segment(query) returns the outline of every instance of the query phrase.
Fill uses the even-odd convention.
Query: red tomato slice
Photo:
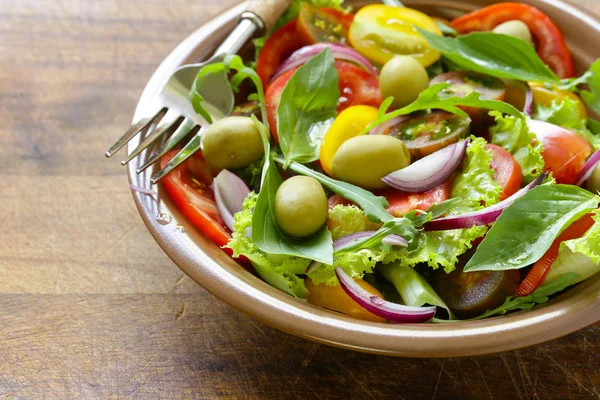
[[[546,168],[551,170],[558,184],[573,184],[577,176],[582,169],[588,157],[592,151],[590,144],[584,139],[577,135],[565,129],[555,125],[539,121],[531,120],[527,123],[529,128],[543,144],[543,150],[542,155]]]
[[[488,144],[485,146],[486,150],[491,150],[492,156],[491,166],[494,172],[493,177],[501,186],[502,190],[500,200],[501,201],[509,197],[520,189],[522,178],[522,171],[521,167],[510,153],[501,147],[493,144]]]
[[[378,108],[382,101],[379,88],[379,82],[377,78],[368,72],[353,64],[342,61],[336,61],[335,65],[338,72],[340,96],[337,109],[338,113],[351,106],[358,105],[366,105]],[[281,99],[281,95],[287,83],[298,68],[295,68],[285,72],[270,83],[265,94],[265,97],[269,126],[274,137],[278,142],[277,129],[276,111]]]
[[[594,223],[593,214],[587,214],[576,221],[558,236],[544,255],[534,265],[517,289],[516,294],[517,297],[527,296],[534,292],[543,282],[547,275],[554,261],[557,259],[560,245],[563,241],[579,238],[585,234],[591,227]]]
[[[509,2],[503,2],[480,9],[460,17],[452,21],[452,27],[462,34],[474,31],[488,31],[505,22],[512,20],[520,20],[528,26],[534,39],[538,55],[560,78],[569,78],[575,76],[574,64],[562,33],[550,18],[536,8],[529,5]]]
[[[161,180],[164,187],[177,206],[191,222],[216,244],[221,247],[227,244],[231,236],[221,217],[216,205],[211,187],[212,176],[208,168],[205,164],[201,153],[197,152],[191,157]],[[161,160],[161,168],[165,167],[178,151],[174,150],[167,153]],[[231,255],[231,249],[224,248],[226,252]]]
[[[271,78],[278,68],[286,59],[290,57],[293,52],[299,49],[301,45],[296,32],[296,20],[294,20],[275,31],[268,39],[259,55],[257,62],[257,73],[261,79],[264,87],[267,87]]]
[[[304,2],[301,9],[297,21],[297,34],[302,45],[309,45],[321,42],[336,42],[346,44],[347,40],[348,32],[354,18],[354,14],[348,13],[332,8],[314,8]]]

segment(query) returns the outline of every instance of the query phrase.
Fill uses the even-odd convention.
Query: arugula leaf
[[[560,233],[574,221],[598,207],[600,197],[578,187],[570,185],[541,185],[529,191],[504,210],[492,227],[464,269],[465,272],[480,271],[519,269],[527,266],[540,259]]]
[[[592,125],[598,122],[591,120],[590,122],[580,117],[578,102],[570,98],[554,99],[549,107],[537,105],[533,118],[539,120],[547,122],[572,130],[577,134],[585,139],[596,149],[600,148],[600,137],[597,133],[595,134],[588,128],[588,124]]]
[[[554,83],[560,82],[559,78],[552,71],[539,57],[532,46],[523,40],[506,35],[489,32],[476,32],[466,35],[462,35],[455,38],[439,36],[419,28],[417,28],[420,33],[434,49],[439,51],[454,64],[464,69],[482,73],[495,77],[523,81],[534,81]]]
[[[314,178],[318,181],[325,187],[347,200],[355,203],[362,209],[370,220],[375,221],[386,222],[394,217],[384,209],[389,205],[384,196],[376,196],[371,192],[346,182],[336,180],[309,168],[301,164],[293,162],[289,166],[290,170],[298,174]],[[285,160],[276,157],[274,161],[284,164]]]
[[[536,135],[529,130],[525,120],[511,116],[505,116],[498,112],[491,112],[490,115],[494,117],[496,124],[490,130],[491,143],[499,146],[510,152],[522,168],[523,177],[526,182],[530,182],[544,170],[544,161],[542,157],[543,146],[540,140],[536,140]]]
[[[277,131],[279,135],[279,143],[286,160],[284,168],[288,167],[291,162],[308,163],[318,159],[321,145],[325,134],[336,115],[336,109],[339,97],[338,75],[335,65],[335,61],[330,49],[326,49],[319,54],[312,58],[295,72],[286,85],[282,93],[280,103],[277,109]]]
[[[225,55],[223,62],[208,65],[202,68],[198,73],[190,90],[189,97],[195,111],[212,124],[212,119],[209,112],[204,108],[204,97],[200,94],[204,79],[209,75],[228,74],[233,70],[237,72],[230,79],[231,91],[237,93],[242,82],[247,79],[251,80],[256,88],[258,100],[260,105],[262,119],[267,129],[269,129],[263,85],[261,80],[255,70],[245,65],[241,57],[237,55]]]
[[[482,100],[478,92],[472,92],[464,97],[459,97],[453,96],[449,91],[452,85],[448,83],[439,83],[424,90],[414,102],[404,107],[389,113],[385,114],[391,102],[388,98],[382,104],[380,108],[378,117],[365,128],[360,135],[366,134],[375,127],[401,115],[406,115],[416,111],[432,109],[440,109],[463,117],[468,118],[468,114],[458,106],[464,106],[482,108],[498,111],[507,114],[524,119],[525,117],[521,112],[512,106],[504,102],[496,100]]]
[[[305,286],[304,281],[296,275],[305,273],[306,269],[312,261],[309,259],[291,256],[269,254],[262,251],[257,247],[248,235],[248,230],[252,228],[253,215],[256,205],[257,195],[251,192],[245,200],[241,211],[235,214],[234,219],[234,228],[231,239],[225,247],[230,248],[233,252],[234,257],[238,257],[242,255],[249,259],[257,272],[264,281],[282,291],[298,298],[303,298],[308,295],[308,291]]]
[[[272,163],[268,135],[264,127],[253,115],[252,118],[262,135],[266,157],[263,167],[261,189],[258,196],[252,220],[252,240],[260,250],[266,253],[295,256],[331,264],[333,260],[333,244],[329,230],[325,226],[313,236],[302,240],[293,238],[282,231],[276,222],[274,213],[276,192],[283,181],[277,169],[276,165]]]
[[[562,291],[568,287],[574,284],[579,276],[577,273],[567,273],[559,278],[540,287],[529,296],[519,297],[513,298],[507,297],[504,304],[492,310],[489,310],[479,316],[469,319],[472,320],[478,320],[490,317],[496,315],[503,315],[510,311],[531,309],[533,306],[547,302],[550,296]]]

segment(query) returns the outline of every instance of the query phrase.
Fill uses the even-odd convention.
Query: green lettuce
[[[541,154],[543,149],[541,141],[536,140],[535,134],[529,131],[525,120],[509,116],[503,116],[500,112],[489,112],[495,119],[496,124],[490,129],[491,143],[499,146],[511,153],[522,169],[524,180],[528,182],[532,180],[544,170],[544,162]]]
[[[572,130],[585,139],[597,150],[600,146],[600,135],[593,134],[588,127],[588,121],[580,117],[578,102],[572,99],[567,98],[563,98],[559,100],[555,99],[549,107],[541,106],[537,106],[534,115],[534,119],[547,122]]]
[[[580,238],[568,240],[561,243],[559,251],[559,256],[553,264],[545,280],[545,284],[549,283],[557,279],[566,274],[573,272],[580,275],[574,283],[580,282],[590,277],[600,271],[600,211],[596,210],[594,218],[595,222],[593,226]]]
[[[304,274],[311,260],[292,256],[268,254],[260,251],[247,234],[248,230],[252,227],[252,219],[253,213],[258,197],[255,193],[251,193],[245,200],[241,211],[235,214],[234,219],[234,231],[230,240],[226,247],[232,250],[234,257],[245,256],[250,260],[258,273],[264,281],[282,291],[299,298],[303,298],[308,295],[308,291],[305,286],[303,280],[296,275]]]

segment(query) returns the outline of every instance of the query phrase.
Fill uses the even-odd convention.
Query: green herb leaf
[[[585,79],[585,83],[587,83],[590,89],[589,91],[585,90],[581,91],[580,94],[581,97],[588,106],[596,113],[600,113],[600,59],[594,62],[590,68],[589,71],[584,74]]]
[[[261,251],[270,254],[295,256],[330,264],[333,263],[333,244],[330,232],[326,226],[310,238],[302,239],[292,238],[281,230],[276,222],[274,213],[276,192],[283,181],[277,169],[276,165],[272,163],[271,156],[266,156],[263,168],[261,188],[257,200],[252,220],[252,240]],[[263,125],[253,116],[255,122],[262,136],[266,155],[270,155],[270,146],[267,133]]]
[[[422,29],[417,28],[421,34],[433,48],[439,51],[454,64],[464,69],[482,73],[499,78],[513,79],[523,81],[534,81],[556,83],[561,82],[552,71],[539,57],[532,46],[523,40],[506,35],[489,32],[475,32],[468,35],[462,35],[454,38],[435,35]]]
[[[283,90],[280,103],[277,109],[279,144],[286,160],[284,168],[288,167],[291,162],[307,163],[317,160],[324,135],[336,115],[336,107],[340,96],[338,84],[338,75],[335,65],[335,61],[330,50],[326,49],[298,69],[290,79]]]
[[[309,168],[301,164],[293,162],[289,165],[289,169],[298,174],[314,178],[318,181],[325,187],[347,200],[355,203],[363,210],[368,218],[373,221],[377,221],[386,222],[394,217],[384,209],[389,205],[385,197],[380,196],[376,196],[371,192],[346,182],[336,180]],[[275,161],[283,164],[285,161],[280,158],[275,158]]]
[[[454,114],[467,118],[468,114],[459,107],[460,106],[483,108],[497,111],[520,118],[526,118],[521,112],[512,106],[502,101],[480,99],[480,94],[476,92],[472,92],[464,97],[458,97],[454,96],[449,92],[451,85],[447,83],[440,83],[430,87],[423,91],[415,101],[407,106],[389,113],[385,114],[390,103],[386,100],[380,108],[378,117],[365,128],[361,134],[366,134],[375,127],[396,117],[409,114],[416,111],[432,109],[441,109]]]
[[[442,32],[445,36],[457,36],[458,32],[453,28],[449,25],[445,23],[438,19],[435,19],[434,21],[438,27]]]
[[[464,272],[519,269],[528,266],[541,258],[559,234],[573,222],[585,214],[597,208],[600,201],[600,197],[578,187],[570,185],[541,185],[529,191],[504,210],[484,239],[471,259],[464,268]]]
[[[529,296],[519,297],[513,298],[507,297],[504,304],[492,310],[487,311],[481,315],[469,320],[478,320],[490,317],[496,315],[503,315],[510,311],[523,310],[530,309],[537,304],[541,304],[547,302],[550,296],[562,291],[576,282],[579,275],[575,273],[567,273],[559,278],[539,288]]]

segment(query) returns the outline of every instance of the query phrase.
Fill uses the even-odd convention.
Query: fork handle
[[[275,23],[289,5],[292,0],[250,0],[248,6],[247,11],[254,13],[262,20],[265,25],[265,30],[268,31],[275,25]]]

